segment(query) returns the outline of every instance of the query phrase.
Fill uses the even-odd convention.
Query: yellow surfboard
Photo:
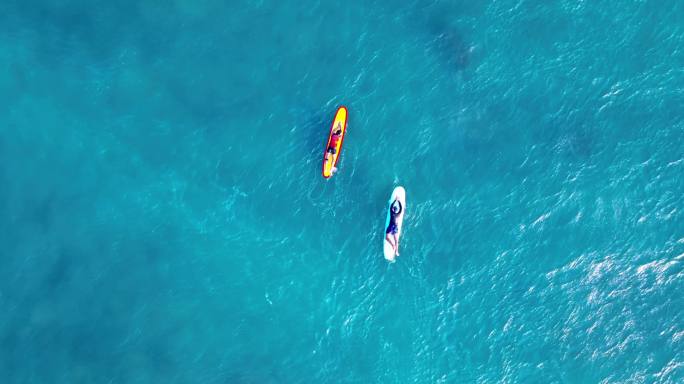
[[[329,136],[324,152],[322,171],[323,177],[327,179],[333,175],[333,170],[337,165],[340,155],[344,138],[346,133],[348,112],[346,107],[340,106],[337,111],[334,119],[332,123]]]

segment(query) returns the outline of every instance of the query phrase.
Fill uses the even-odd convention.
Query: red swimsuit
[[[341,136],[342,135],[337,135],[333,134],[331,138],[329,148],[337,148],[337,144]]]

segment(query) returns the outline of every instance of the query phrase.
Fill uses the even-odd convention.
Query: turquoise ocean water
[[[0,4],[0,383],[684,383],[684,1],[353,1],[349,2],[4,0]],[[383,260],[381,243],[386,201],[394,185],[405,185],[408,203],[400,258],[392,266]],[[327,182],[320,176],[321,154],[336,107],[345,104],[351,117],[338,174]]]

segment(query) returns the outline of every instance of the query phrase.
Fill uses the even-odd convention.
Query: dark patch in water
[[[356,225],[365,230],[372,228],[377,225],[379,230],[384,223],[386,211],[386,202],[389,198],[395,185],[389,180],[380,187],[375,183],[371,182],[374,178],[366,167],[357,167],[354,171],[348,186],[352,191],[348,194],[354,199],[353,210],[357,212],[351,217],[359,217],[365,220],[361,223],[351,223],[348,225]],[[370,215],[359,214],[362,212],[370,212],[377,213],[377,215]]]
[[[50,193],[49,195],[39,201],[31,203],[27,203],[28,209],[30,209],[30,213],[27,217],[31,223],[37,224],[40,229],[44,232],[48,232],[52,226],[54,221],[58,203],[54,194],[55,193]]]
[[[137,46],[145,57],[156,57],[172,40],[172,24],[161,20],[153,25],[145,25],[146,21],[140,11],[141,5],[135,2],[127,1],[103,3],[96,6],[84,1],[67,1],[60,4],[47,3],[39,4],[19,1],[6,6],[0,21],[6,28],[13,29],[33,30],[42,37],[37,48],[38,55],[46,65],[51,65],[63,58],[65,53],[71,54],[84,52],[97,60],[108,60],[117,55],[123,46]],[[145,32],[133,34],[137,29]]]
[[[570,150],[572,154],[579,157],[586,158],[590,156],[592,152],[592,139],[587,133],[583,132],[579,132],[572,135],[572,139],[570,142]]]
[[[252,94],[241,94],[240,100],[227,102],[233,99],[231,93],[233,89],[226,89],[217,81],[209,80],[213,78],[218,78],[220,74],[216,72],[200,78],[199,86],[195,81],[190,80],[193,75],[189,73],[169,74],[164,83],[169,96],[174,100],[174,105],[184,112],[178,118],[185,118],[190,115],[192,123],[198,123],[204,127],[216,129],[223,128],[224,122],[236,117],[228,115],[227,111],[241,111],[245,113],[254,112],[261,104],[256,96]]]
[[[556,144],[556,151],[562,155],[577,159],[583,161],[590,157],[593,151],[593,141],[591,136],[584,130],[578,130],[578,131],[562,134],[559,138]]]
[[[270,367],[274,367],[272,363],[268,358],[257,355],[251,355],[247,356],[243,356],[233,361],[236,367],[241,367],[227,374],[224,382],[227,384],[271,384],[283,382],[282,380],[278,380],[275,373]]]
[[[56,256],[56,259],[50,268],[45,278],[44,283],[46,286],[46,292],[52,292],[64,286],[68,279],[72,269],[72,259],[69,250],[62,249]]]
[[[329,135],[330,124],[334,116],[335,111],[328,113],[324,112],[322,109],[316,110],[310,110],[306,114],[305,112],[303,120],[301,116],[299,117],[301,123],[298,124],[302,129],[306,138],[306,144],[307,157],[314,155],[316,158],[321,157]]]
[[[471,62],[471,50],[469,45],[457,28],[453,26],[451,22],[446,19],[449,15],[448,11],[440,10],[436,10],[427,18],[426,25],[426,30],[430,39],[428,46],[428,50],[435,51],[438,56],[442,58],[446,65],[460,72],[464,70]]]
[[[448,29],[435,36],[433,43],[435,48],[440,55],[444,57],[448,66],[454,68],[458,71],[464,70],[470,62],[470,49],[460,35],[454,30]]]

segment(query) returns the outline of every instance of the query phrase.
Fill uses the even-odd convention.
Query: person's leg
[[[399,256],[399,249],[398,251],[399,245],[398,239],[396,234],[395,232],[392,236],[394,239],[395,245],[394,247],[395,251],[395,255]]]
[[[390,244],[395,251],[396,254],[396,247],[394,242],[393,241],[393,236],[389,233],[386,234],[386,239]]]

